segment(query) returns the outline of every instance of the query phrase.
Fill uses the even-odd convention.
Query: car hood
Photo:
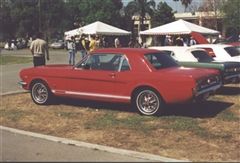
[[[53,65],[48,65],[36,67],[37,68],[73,68],[73,66],[68,64],[51,64]]]
[[[221,62],[223,63],[225,68],[235,68],[240,67],[240,62],[235,62],[229,61],[231,62]]]
[[[200,68],[207,68],[216,69],[223,70],[224,68],[224,63],[218,62],[179,62],[180,65],[185,67]]]
[[[41,74],[41,73],[45,74],[48,73],[49,75],[49,72],[62,72],[62,70],[72,69],[73,67],[73,66],[66,64],[53,64],[55,65],[50,65],[40,66],[28,68],[22,69],[20,72],[20,74],[26,73],[27,74],[32,74],[37,73]]]

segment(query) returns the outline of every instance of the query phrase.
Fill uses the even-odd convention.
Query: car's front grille
[[[236,67],[232,68],[227,68],[224,72],[224,76],[232,75],[239,74],[240,74],[240,67]]]

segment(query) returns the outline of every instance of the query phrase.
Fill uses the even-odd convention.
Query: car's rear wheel
[[[134,99],[135,105],[138,110],[141,114],[149,116],[154,115],[158,115],[162,113],[163,109],[162,110],[163,101],[159,95],[158,93],[151,89],[140,89],[135,93],[135,97]]]
[[[33,101],[37,104],[41,105],[48,104],[50,102],[52,95],[48,87],[44,82],[40,81],[37,81],[33,83],[31,89],[31,96]]]

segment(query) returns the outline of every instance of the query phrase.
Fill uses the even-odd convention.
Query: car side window
[[[197,62],[204,62],[202,63],[208,62],[212,62],[213,61],[212,57],[209,56],[206,51],[198,50],[193,51],[191,52],[194,57],[199,61]]]
[[[165,54],[169,55],[170,56],[175,60],[177,61],[177,60],[176,56],[174,52],[169,50],[163,50]]]
[[[80,68],[92,70],[96,70],[113,71],[124,71],[129,69],[129,65],[124,55],[118,54],[91,54],[85,61],[80,64]]]

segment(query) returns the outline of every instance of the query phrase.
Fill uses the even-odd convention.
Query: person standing
[[[75,63],[75,55],[76,49],[75,40],[73,36],[72,36],[70,40],[68,40],[67,45],[68,53],[68,57],[69,63],[70,65],[74,65]]]
[[[45,57],[48,61],[49,59],[49,55],[48,46],[46,41],[42,39],[43,35],[42,32],[38,32],[36,36],[36,39],[35,40],[31,42],[30,49],[31,52],[33,56],[33,63],[34,67],[43,65],[47,64],[46,63]]]
[[[196,40],[191,36],[189,44],[190,46],[195,45],[196,45]]]
[[[95,35],[92,35],[91,38],[89,48],[90,48],[90,52],[94,51],[96,48],[96,39]]]
[[[176,46],[184,46],[184,44],[183,40],[179,35],[176,39]]]
[[[87,53],[85,41],[85,37],[83,34],[80,38],[78,45],[79,46],[76,45],[78,49],[80,52],[81,59],[84,58]]]
[[[117,38],[119,37],[115,38],[114,42],[115,48],[119,48],[121,46],[119,38]]]

